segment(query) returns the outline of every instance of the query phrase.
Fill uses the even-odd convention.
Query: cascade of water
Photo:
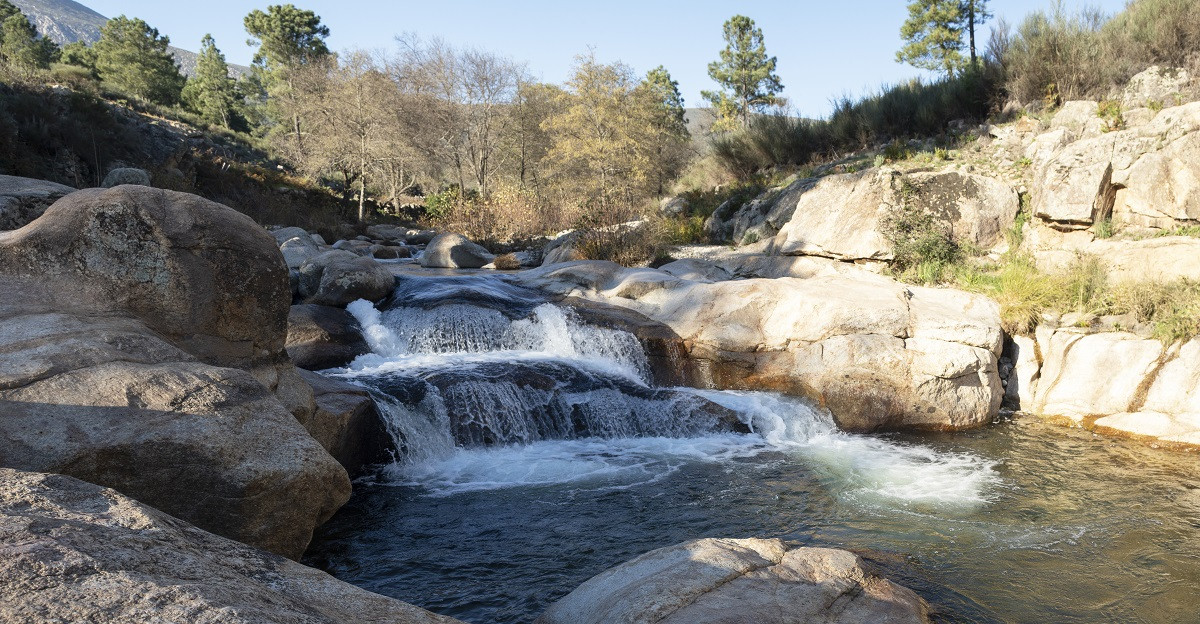
[[[374,389],[401,454],[390,473],[399,483],[418,483],[436,493],[592,480],[616,487],[661,478],[686,461],[721,461],[769,452],[785,454],[803,461],[839,495],[867,504],[980,504],[997,478],[991,466],[970,455],[936,454],[926,448],[840,432],[828,412],[807,402],[766,393],[739,393],[650,387],[646,356],[636,338],[626,332],[585,325],[570,310],[537,301],[516,312],[507,302],[512,294],[477,278],[440,286],[451,303],[438,305],[414,285],[382,312],[363,300],[347,308],[358,319],[373,353],[358,359],[342,374]]]

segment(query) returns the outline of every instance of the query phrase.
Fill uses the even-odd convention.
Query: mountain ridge
[[[109,18],[78,2],[71,0],[9,0],[15,5],[32,21],[39,33],[61,45],[78,41],[93,44],[100,38],[101,29]],[[198,56],[195,52],[170,45],[169,50],[184,75],[190,76],[194,71]],[[230,74],[235,77],[248,73],[250,69],[243,66],[230,64]]]

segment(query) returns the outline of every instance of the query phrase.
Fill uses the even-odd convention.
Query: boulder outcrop
[[[420,258],[421,266],[431,268],[480,268],[493,262],[494,256],[483,247],[471,241],[461,234],[449,233],[443,233],[434,237],[428,244]]]
[[[330,250],[308,259],[299,269],[299,294],[304,297],[306,303],[330,306],[342,306],[359,299],[379,301],[391,294],[395,284],[395,279],[391,272],[372,258],[360,256],[344,250]]]
[[[969,428],[991,421],[1004,395],[997,368],[1002,342],[998,305],[984,297],[956,291],[905,286],[887,278],[870,275],[827,275],[805,279],[751,279],[709,283],[684,280],[655,269],[627,269],[613,263],[583,261],[543,267],[516,275],[522,284],[564,297],[575,297],[627,308],[672,330],[684,348],[681,384],[729,389],[770,389],[813,398],[828,408],[842,428],[857,431],[904,428],[948,430]]]
[[[1200,339],[1171,345],[1125,332],[1094,332],[1082,328],[1041,326],[1036,333],[1036,346],[1025,338],[1018,345],[1023,355],[1017,360],[1015,373],[1020,384],[1019,405],[1021,409],[1040,415],[1064,418],[1078,425],[1116,433],[1157,439],[1170,443],[1200,445]]]
[[[343,308],[311,304],[292,305],[288,317],[288,328],[286,350],[294,364],[302,369],[319,370],[344,366],[358,356],[369,353],[370,349],[362,335],[359,324],[352,315]]]
[[[824,548],[791,548],[778,539],[701,539],[655,550],[597,575],[547,609],[535,624],[732,624],[751,621],[757,624],[797,624],[806,622],[891,624],[928,622],[928,607],[914,592],[869,572],[860,558],[848,551]]]
[[[941,171],[904,173],[886,168],[857,173],[829,176],[798,197],[790,220],[781,228],[775,243],[778,253],[786,255],[811,255],[856,261],[870,260],[887,261],[892,259],[891,245],[882,231],[886,220],[903,206],[914,207],[944,223],[956,238],[986,249],[998,244],[1019,210],[1019,196],[1010,185],[992,178],[950,168]]]
[[[0,233],[0,275],[44,285],[55,306],[94,315],[130,314],[205,363],[246,368],[279,362],[283,353],[289,295],[287,271],[273,238],[249,218],[226,207],[192,195],[137,186],[80,190],[56,202],[41,218],[18,230]]]
[[[52,182],[14,176],[0,175],[0,230],[11,230],[20,228],[37,218],[51,205],[60,198],[75,191],[72,187]]]
[[[142,622],[261,624],[267,622],[338,624],[346,622],[389,624],[452,624],[458,621],[351,586],[323,572],[217,536],[148,507],[116,491],[64,476],[0,469],[0,601],[0,622],[90,622],[98,624]]]
[[[1033,163],[1032,203],[1035,216],[1058,229],[1083,229],[1098,221],[1111,219],[1114,223],[1161,229],[1200,220],[1200,102],[1162,109],[1145,124],[1072,141],[1058,150],[1045,150]]]
[[[213,532],[292,557],[302,553],[315,527],[328,518],[350,495],[347,474],[295,419],[309,417],[315,408],[311,388],[301,380],[284,353],[288,291],[286,267],[272,237],[246,217],[226,207],[193,196],[143,187],[123,186],[112,189],[79,191],[55,203],[43,217],[19,230],[0,234],[0,466],[65,474],[113,488]]]

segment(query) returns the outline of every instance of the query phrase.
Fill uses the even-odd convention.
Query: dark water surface
[[[841,547],[860,552],[892,579],[914,589],[934,605],[940,622],[1200,622],[1200,459],[1195,454],[1158,449],[1020,418],[965,434],[871,438],[839,435],[801,448],[764,448],[734,434],[693,440],[609,440],[545,442],[499,450],[462,450],[455,459],[416,471],[387,472],[356,484],[354,497],[316,536],[305,561],[355,585],[477,624],[530,622],[547,606],[595,574],[649,550],[700,537],[780,537],[798,544]],[[923,452],[930,461],[913,463]]]

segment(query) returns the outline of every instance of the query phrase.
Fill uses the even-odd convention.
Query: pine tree
[[[649,72],[640,86],[645,92],[651,131],[646,146],[654,152],[651,162],[652,174],[656,183],[656,190],[659,195],[663,194],[667,183],[679,173],[687,159],[686,148],[689,134],[686,123],[684,100],[678,89],[678,84],[662,65]]]
[[[660,104],[660,120],[659,125],[665,130],[671,133],[686,137],[688,133],[686,125],[684,102],[683,98],[679,91],[679,83],[673,80],[670,74],[662,65],[648,72],[643,84],[650,89],[656,102]]]
[[[50,64],[59,56],[58,47],[50,40],[39,37],[35,27],[17,7],[7,0],[0,0],[0,62],[10,70],[27,75],[39,69],[48,69]]]
[[[178,101],[184,81],[172,57],[168,52],[169,38],[161,35],[142,20],[121,16],[109,20],[101,30],[101,37],[93,47],[96,55],[96,69],[101,79],[113,88],[136,98],[162,104],[172,104]]]
[[[286,123],[294,141],[295,152],[302,157],[304,150],[300,110],[303,106],[292,82],[291,73],[314,62],[323,62],[330,54],[324,40],[329,36],[329,28],[320,23],[320,17],[311,11],[300,9],[291,4],[269,6],[267,11],[254,10],[244,18],[244,28],[251,37],[246,44],[258,47],[253,59],[252,78],[261,96],[266,98],[266,116],[281,124]]]
[[[708,67],[709,76],[723,88],[720,92],[706,91],[701,95],[711,102],[721,115],[724,126],[728,126],[738,119],[743,127],[749,125],[750,113],[754,110],[760,110],[776,102],[776,95],[784,88],[775,72],[777,59],[767,56],[762,32],[749,17],[736,15],[724,23],[723,29],[726,46],[720,53],[720,60],[710,63]]]
[[[992,16],[986,11],[986,0],[915,0],[908,5],[909,17],[901,27],[901,37],[905,44],[897,54],[897,62],[906,62],[916,67],[953,75],[977,64],[975,29]],[[969,49],[969,63],[964,61],[962,53],[965,46]],[[964,35],[968,36],[969,44],[963,42]]]
[[[202,41],[195,71],[183,90],[183,100],[186,105],[201,116],[207,122],[229,127],[231,112],[235,103],[235,82],[229,75],[229,69],[225,57],[217,47],[211,34],[206,34]]]

